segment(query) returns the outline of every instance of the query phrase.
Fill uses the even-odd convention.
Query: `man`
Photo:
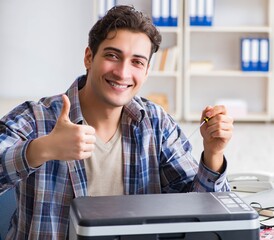
[[[0,155],[1,159],[0,176],[0,190],[3,192],[9,188],[16,187],[18,206],[13,218],[7,239],[68,239],[69,207],[73,198],[84,196],[161,193],[197,191],[228,191],[229,187],[226,178],[226,161],[223,154],[224,149],[231,137],[233,127],[231,118],[226,115],[226,109],[222,106],[206,107],[202,114],[201,118],[207,117],[211,119],[201,127],[201,133],[204,139],[204,150],[199,164],[192,158],[190,142],[183,145],[186,138],[178,124],[158,106],[136,95],[147,78],[149,65],[152,54],[158,50],[162,38],[148,17],[128,6],[116,6],[94,25],[89,34],[89,44],[85,51],[84,63],[88,73],[78,78],[65,94],[44,98],[37,102],[25,102],[13,110],[0,121]]]

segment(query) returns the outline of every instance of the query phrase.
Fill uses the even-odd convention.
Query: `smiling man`
[[[226,113],[224,106],[205,107],[200,119],[207,117],[211,120],[202,126],[201,133],[204,139],[204,150],[198,163],[192,156],[190,143],[183,144],[186,139],[180,126],[159,106],[138,96],[138,92],[147,78],[151,56],[158,50],[161,40],[161,36],[148,17],[129,6],[116,6],[94,25],[89,34],[89,44],[85,51],[84,63],[87,71],[85,75],[78,77],[65,94],[44,98],[37,102],[25,102],[17,107],[0,120],[0,191],[3,192],[12,187],[16,188],[18,206],[12,220],[7,239],[68,239],[69,208],[73,198],[84,196],[101,196],[131,194],[171,193],[195,191],[228,191],[229,187],[226,178],[227,163],[224,154],[224,150],[232,135],[233,121]]]

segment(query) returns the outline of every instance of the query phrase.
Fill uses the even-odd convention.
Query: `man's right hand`
[[[91,156],[91,152],[94,150],[95,146],[94,144],[96,140],[95,135],[95,129],[88,125],[81,125],[72,123],[69,118],[70,102],[67,96],[63,95],[62,97],[63,101],[63,106],[59,117],[53,130],[47,135],[36,139],[32,141],[29,145],[27,149],[27,157],[29,165],[33,167],[37,167],[47,161],[55,159],[60,160],[64,160],[83,159],[87,158]]]

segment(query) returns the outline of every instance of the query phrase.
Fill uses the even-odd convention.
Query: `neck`
[[[101,138],[104,142],[108,142],[112,137],[115,133],[120,123],[120,119],[122,110],[122,107],[113,107],[105,106],[107,105],[100,102],[100,103],[92,98],[91,96],[87,95],[84,91],[80,90],[79,95],[82,113],[84,118],[89,125],[95,128],[96,131],[96,135]]]

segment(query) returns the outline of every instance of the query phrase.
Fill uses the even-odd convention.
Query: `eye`
[[[114,60],[118,59],[118,56],[116,54],[112,53],[108,53],[104,55],[106,56],[105,57],[108,59]]]
[[[139,60],[133,60],[133,62],[136,66],[140,67],[144,67],[145,65],[145,63],[143,61]]]

